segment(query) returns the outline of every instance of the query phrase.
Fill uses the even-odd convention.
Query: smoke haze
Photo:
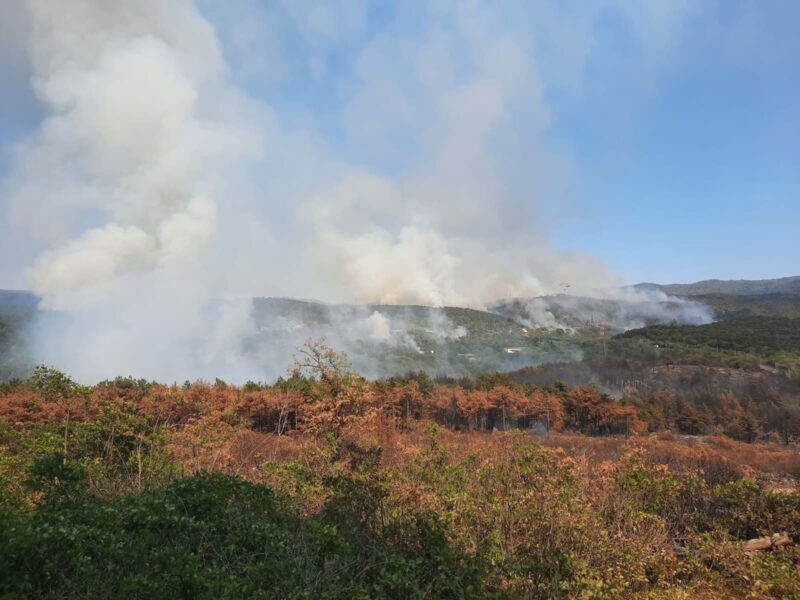
[[[656,290],[646,290],[627,287],[593,292],[590,296],[557,295],[532,298],[519,298],[503,300],[492,305],[491,310],[500,314],[506,315],[531,328],[558,329],[574,333],[578,330],[602,325],[608,328],[609,332],[616,333],[657,324],[700,325],[711,323],[715,316],[709,306],[690,299],[672,296]]]
[[[261,352],[254,352],[253,332],[282,334],[302,326],[275,318],[257,324],[250,297],[287,296],[353,303],[482,306],[498,299],[554,293],[567,280],[577,294],[624,283],[591,255],[554,247],[547,233],[555,218],[541,207],[541,197],[562,191],[569,172],[569,158],[541,142],[554,113],[547,100],[548,83],[568,88],[581,69],[588,47],[569,50],[547,37],[542,47],[537,31],[553,31],[565,23],[557,13],[545,9],[539,29],[524,30],[492,3],[414,4],[408,14],[413,30],[392,27],[367,37],[367,6],[359,2],[278,3],[271,13],[246,2],[212,21],[213,9],[185,0],[74,0],[62,2],[12,0],[0,9],[0,17],[26,33],[15,47],[41,111],[38,127],[15,144],[3,186],[3,275],[32,289],[51,313],[37,324],[35,356],[89,382],[123,373],[165,380],[217,376],[234,381],[273,375],[291,360],[284,345],[260,342]],[[420,352],[402,319],[393,322],[380,312],[339,312],[328,334],[347,349],[361,340]],[[300,73],[320,91],[333,91],[329,106],[313,113],[293,91]],[[351,65],[340,87],[326,88],[332,77],[325,67],[334,59]],[[466,334],[443,320],[428,327],[433,334],[455,339]],[[534,320],[547,328],[560,325],[548,307],[538,307],[543,317]],[[683,18],[679,9],[665,13],[666,20]],[[291,22],[291,45],[280,25]],[[596,13],[582,15],[587,28]]]

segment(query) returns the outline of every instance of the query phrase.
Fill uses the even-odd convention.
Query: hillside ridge
[[[800,295],[800,276],[790,276],[781,278],[752,280],[731,280],[711,279],[688,283],[659,284],[653,283],[641,283],[631,286],[637,289],[653,289],[662,291],[668,294],[680,296],[691,296],[715,294],[736,295],[757,295],[783,293]]]

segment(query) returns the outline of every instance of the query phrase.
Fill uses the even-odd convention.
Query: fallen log
[[[744,548],[745,552],[755,552],[759,551],[770,550],[788,545],[793,542],[787,532],[782,532],[780,533],[776,533],[770,536],[766,536],[759,538],[752,539],[746,542]]]

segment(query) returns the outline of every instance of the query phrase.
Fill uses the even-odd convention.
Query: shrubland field
[[[307,333],[320,332],[351,350],[350,359],[320,342],[307,342],[284,377],[236,386],[220,380],[169,385],[123,377],[86,387],[53,368],[32,366],[29,342],[45,316],[31,295],[9,293],[0,315],[0,410],[0,597],[27,598],[800,598],[800,344],[800,296],[770,288],[766,294],[748,284],[732,290],[707,281],[690,301],[645,304],[556,296],[537,301],[518,299],[485,311],[414,306],[335,306],[285,299],[253,300],[256,329],[243,342],[248,360],[281,355]],[[688,318],[713,310],[714,323],[671,323],[669,310]],[[389,339],[372,341],[359,327],[372,322],[389,327]],[[539,328],[527,322],[543,303],[557,324]]]
[[[237,388],[222,381],[169,386],[123,378],[84,388],[56,370],[38,367],[27,381],[3,385],[0,394],[0,592],[16,598],[174,598],[590,598],[800,598],[799,551],[795,544],[748,552],[747,540],[787,532],[790,543],[800,532],[798,415],[790,410],[771,416],[743,396],[719,395],[714,410],[696,399],[652,395],[630,388],[617,400],[590,387],[522,382],[523,374],[434,381],[423,375],[368,381],[351,371],[343,357],[322,345],[308,344],[287,377],[271,385],[252,383]],[[697,435],[680,434],[688,421]]]

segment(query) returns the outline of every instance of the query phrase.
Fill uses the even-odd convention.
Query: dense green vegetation
[[[332,492],[321,509],[312,515],[303,515],[292,497],[223,473],[203,473],[177,479],[162,488],[108,498],[94,497],[81,477],[80,467],[47,456],[31,466],[32,475],[47,486],[62,488],[31,512],[5,516],[0,522],[0,591],[33,598],[189,598],[470,598],[488,575],[486,561],[449,543],[442,525],[432,514],[395,515],[390,522],[380,522],[378,510],[387,493],[380,472],[361,467],[326,482]]]
[[[752,295],[729,295],[717,294],[696,296],[694,299],[713,308],[716,318],[725,320],[737,318],[756,316],[800,318],[800,294],[774,293],[776,294]]]
[[[693,326],[660,325],[632,330],[619,335],[619,339],[643,338],[673,351],[695,347],[713,349],[725,352],[740,352],[770,359],[780,362],[787,360],[793,362],[800,354],[800,320],[784,317],[768,317],[756,316],[718,321],[707,325]]]

